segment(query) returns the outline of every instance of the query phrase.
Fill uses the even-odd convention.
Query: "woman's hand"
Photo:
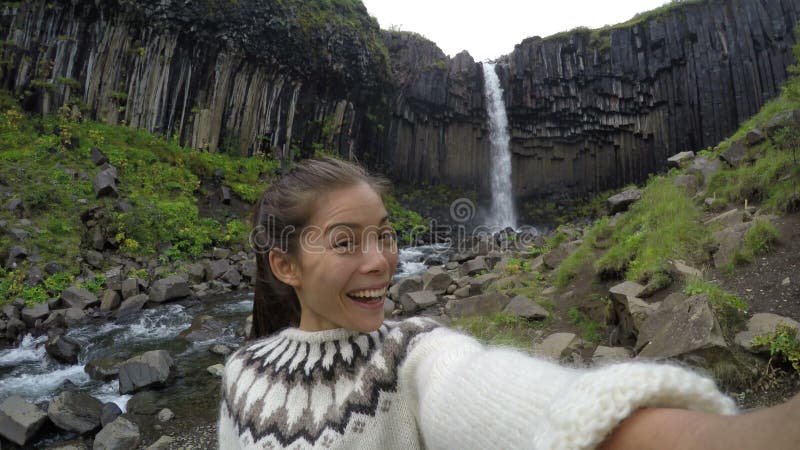
[[[618,426],[600,447],[600,450],[625,450],[629,449],[646,450],[668,449],[729,450],[733,449],[752,450],[789,450],[800,449],[800,427],[796,427],[800,420],[800,393],[785,403],[738,416],[723,416],[677,409],[644,408],[636,412]]]

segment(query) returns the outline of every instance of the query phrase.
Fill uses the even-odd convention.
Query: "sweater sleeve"
[[[417,337],[411,348],[405,366],[400,370],[401,383],[407,383],[413,394],[412,403],[426,447],[433,449],[592,449],[599,445],[614,427],[640,407],[669,407],[729,415],[737,413],[734,402],[720,392],[712,381],[688,370],[670,365],[638,362],[622,363],[589,370],[568,368],[509,349],[485,347],[472,338],[445,328],[439,328]]]

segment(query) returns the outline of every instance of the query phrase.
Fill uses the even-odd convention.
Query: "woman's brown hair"
[[[388,180],[372,175],[358,164],[328,157],[301,160],[268,188],[254,208],[253,225],[250,242],[256,253],[257,274],[255,286],[251,339],[269,335],[289,326],[299,326],[300,304],[293,287],[282,282],[273,274],[269,261],[269,251],[277,250],[296,255],[299,250],[298,241],[300,231],[307,225],[317,204],[316,200],[324,194],[333,190],[366,183],[382,196],[388,191]]]

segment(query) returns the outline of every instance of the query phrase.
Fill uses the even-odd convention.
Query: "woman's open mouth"
[[[366,304],[376,304],[383,301],[385,295],[387,290],[384,286],[383,288],[357,291],[352,292],[347,294],[350,299],[359,303]]]

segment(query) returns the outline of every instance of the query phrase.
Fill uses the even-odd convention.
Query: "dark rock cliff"
[[[595,191],[645,179],[649,173],[665,168],[667,157],[682,150],[698,150],[718,143],[769,99],[778,94],[792,60],[791,47],[795,42],[794,28],[800,16],[800,0],[713,0],[678,6],[658,16],[631,26],[601,31],[580,30],[545,39],[532,37],[517,45],[512,53],[499,60],[498,71],[503,85],[512,138],[513,183],[516,197],[529,197],[553,193]],[[430,61],[440,61],[428,44],[404,35],[386,39],[395,64],[413,67],[414,76],[403,74],[401,92],[395,99],[387,147],[382,147],[398,176],[413,181],[438,181],[486,190],[488,186],[488,158],[481,68],[466,55],[459,55],[438,67]]]
[[[53,1],[2,2],[0,84],[21,94],[30,110],[51,112],[65,105],[108,123],[122,123],[179,138],[185,145],[200,149],[287,158],[324,149],[355,157],[396,179],[414,183],[441,183],[487,191],[490,167],[481,67],[466,52],[449,59],[432,43],[413,33],[381,31],[358,0],[303,1],[299,0],[265,1],[81,0]],[[664,168],[668,155],[715,144],[778,92],[791,63],[794,28],[800,16],[800,0],[710,0],[682,5],[636,24],[605,30],[579,30],[551,38],[527,38],[498,63],[512,134],[513,184],[517,198],[603,189],[645,179],[647,174]]]

